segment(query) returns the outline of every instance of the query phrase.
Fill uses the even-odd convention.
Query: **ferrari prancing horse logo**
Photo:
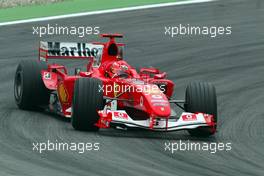
[[[119,91],[120,88],[118,84],[114,82],[114,97],[117,97],[120,90]]]

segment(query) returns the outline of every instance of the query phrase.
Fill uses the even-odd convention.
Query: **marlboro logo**
[[[47,42],[48,57],[49,56],[63,56],[82,57],[95,57],[99,56],[102,52],[102,46],[100,45],[96,45],[88,43],[70,43],[52,42]]]

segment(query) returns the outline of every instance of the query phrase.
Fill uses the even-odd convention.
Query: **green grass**
[[[67,0],[65,1],[60,3],[41,5],[37,5],[18,7],[3,9],[0,10],[0,22],[19,20],[33,18],[50,16],[67,14],[72,13],[85,12],[90,11],[110,9],[117,8],[134,6],[152,4],[158,3],[173,2],[180,1],[178,0]]]

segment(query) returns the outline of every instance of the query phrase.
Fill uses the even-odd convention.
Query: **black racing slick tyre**
[[[98,120],[99,120],[99,116],[97,112],[98,110],[102,110],[103,108],[104,103],[103,98],[103,91],[100,91],[100,85],[102,88],[102,81],[98,79],[92,78],[81,78],[76,80],[74,88],[73,102],[72,109],[72,117],[71,122],[74,129],[84,131],[97,131],[100,129],[95,125]]]
[[[193,82],[188,85],[186,89],[185,102],[185,111],[188,112],[197,113],[195,112],[200,112],[213,115],[213,119],[215,123],[215,126],[211,127],[199,127],[195,129],[188,130],[189,134],[193,136],[204,137],[209,136],[214,134],[216,130],[217,116],[217,101],[215,88],[212,84],[204,82]]]
[[[39,109],[39,108],[48,106],[49,102],[50,94],[49,90],[46,88],[43,82],[41,74],[41,70],[45,70],[47,69],[47,65],[45,62],[41,62],[37,60],[24,60],[19,63],[19,64],[16,70],[14,82],[14,93],[15,101],[17,105],[20,109],[27,110],[34,110]]]

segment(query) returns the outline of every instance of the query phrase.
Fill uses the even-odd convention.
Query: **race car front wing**
[[[136,128],[148,129],[156,131],[174,131],[179,130],[194,129],[200,127],[212,127],[216,124],[213,121],[213,116],[209,114],[199,113],[194,113],[184,112],[177,118],[172,118],[174,117],[167,118],[151,117],[146,120],[134,120],[123,110],[114,110],[116,111],[108,110],[100,110],[102,111],[98,111],[98,113],[100,117],[97,123],[95,124],[100,128],[107,128],[111,127],[111,124],[117,127]]]

